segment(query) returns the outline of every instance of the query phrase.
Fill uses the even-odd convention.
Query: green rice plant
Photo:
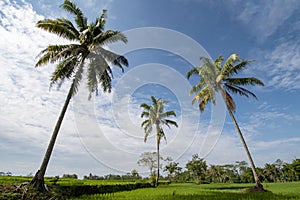
[[[119,192],[113,194],[105,195],[84,195],[80,197],[71,199],[76,200],[84,200],[82,199],[91,200],[120,200],[118,199],[127,200],[154,200],[158,199],[175,200],[195,200],[208,199],[210,200],[219,199],[240,200],[238,199],[257,200],[296,200],[300,200],[300,181],[295,183],[278,183],[265,185],[269,192],[261,193],[245,192],[245,189],[254,185],[250,184],[211,184],[205,185],[183,184],[173,184],[166,186],[161,186],[157,188],[147,188],[135,190],[131,191]],[[283,189],[286,188],[287,190]]]

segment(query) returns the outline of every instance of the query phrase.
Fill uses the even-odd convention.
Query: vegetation
[[[141,115],[142,119],[144,117],[147,119],[143,121],[141,125],[144,129],[145,133],[144,142],[146,142],[148,137],[151,133],[153,128],[153,126],[155,126],[156,134],[157,156],[157,172],[156,177],[155,186],[158,186],[158,182],[160,174],[159,172],[160,166],[160,158],[159,149],[162,136],[166,141],[166,137],[163,129],[163,125],[167,125],[170,129],[170,125],[172,125],[176,127],[178,127],[177,123],[175,121],[165,118],[172,116],[176,116],[175,112],[173,110],[171,111],[165,111],[165,107],[164,107],[168,102],[168,101],[160,99],[161,98],[157,99],[153,96],[151,96],[152,104],[151,106],[145,103],[141,104],[140,107],[144,109]]]
[[[50,87],[57,82],[59,88],[61,86],[65,79],[71,79],[71,85],[68,94],[52,135],[42,163],[31,182],[32,185],[40,190],[46,191],[44,184],[44,177],[48,163],[50,159],[58,133],[71,98],[76,94],[78,87],[83,76],[84,68],[87,67],[86,71],[87,75],[87,83],[90,94],[88,98],[91,98],[92,92],[98,94],[98,85],[101,85],[104,92],[110,92],[111,90],[112,70],[109,64],[110,63],[123,69],[122,65],[128,65],[127,60],[123,57],[103,48],[104,45],[118,41],[127,42],[126,36],[118,31],[109,30],[104,31],[105,26],[106,10],[97,18],[95,22],[88,24],[87,19],[79,8],[75,4],[68,0],[65,0],[61,7],[75,17],[75,26],[70,20],[63,18],[39,20],[36,26],[47,31],[55,34],[70,41],[70,44],[54,45],[50,45],[39,54],[39,59],[35,66],[38,67],[50,63],[58,63],[55,70],[52,75]]]
[[[128,192],[119,192],[112,195],[85,195],[81,197],[71,199],[75,200],[79,200],[83,199],[90,200],[108,200],[112,199],[116,200],[120,199],[125,200],[136,200],[140,199],[147,200],[163,199],[170,200],[182,200],[217,199],[226,199],[235,200],[239,199],[256,200],[262,199],[263,200],[285,200],[289,199],[293,200],[300,199],[300,192],[298,189],[300,186],[300,182],[295,182],[291,183],[272,183],[265,185],[269,192],[262,193],[252,192],[247,192],[247,189],[252,186],[248,184],[203,184],[199,185],[184,183],[186,184],[174,184],[163,186],[156,188],[148,188],[135,190]]]
[[[244,70],[251,61],[252,60],[246,60],[239,58],[237,54],[232,54],[228,58],[224,64],[223,63],[224,58],[221,56],[213,61],[205,57],[201,57],[200,60],[204,63],[199,67],[195,67],[187,73],[187,78],[190,78],[191,75],[195,75],[200,76],[199,82],[194,86],[190,89],[190,94],[196,93],[192,103],[199,102],[199,108],[202,113],[209,102],[216,103],[216,93],[221,94],[226,106],[229,113],[233,121],[245,150],[249,160],[255,181],[257,191],[264,191],[257,174],[254,163],[249,150],[234,115],[235,109],[236,111],[236,106],[234,101],[230,94],[231,93],[238,94],[247,97],[251,96],[257,98],[255,94],[248,90],[244,88],[244,86],[251,85],[259,85],[264,86],[263,82],[258,79],[253,77],[241,78],[236,77],[240,71]]]
[[[103,176],[99,176],[91,174],[82,180],[76,178],[77,174],[63,175],[71,178],[57,177],[46,177],[45,182],[51,190],[47,194],[42,194],[30,187],[26,188],[22,187],[23,183],[29,182],[32,177],[8,176],[0,176],[0,199],[19,199],[23,196],[27,199],[48,199],[50,198],[63,199],[69,198],[74,199],[168,199],[264,199],[300,199],[300,159],[296,159],[290,163],[285,163],[278,159],[272,164],[265,164],[265,168],[257,168],[258,176],[263,182],[264,186],[269,192],[259,194],[251,192],[251,186],[254,181],[251,169],[245,161],[237,162],[233,164],[219,165],[212,165],[208,166],[205,161],[197,155],[193,155],[192,159],[185,164],[186,171],[182,172],[182,168],[177,164],[173,165],[171,160],[166,166],[174,166],[175,172],[170,173],[163,179],[169,179],[168,183],[160,181],[160,187],[153,189],[139,189],[152,186],[148,180],[135,179],[138,173],[135,169],[130,173],[123,175],[114,175],[110,174]],[[138,188],[138,190],[127,192],[118,192],[133,190]],[[192,184],[193,180],[198,185]],[[169,174],[173,174],[171,179]],[[173,182],[169,186],[170,180]]]

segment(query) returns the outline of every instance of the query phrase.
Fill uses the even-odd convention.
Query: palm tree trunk
[[[160,160],[159,145],[160,147],[160,128],[158,123],[156,123],[157,140],[157,174],[155,183],[155,187],[157,187],[158,186],[159,176]]]
[[[245,150],[250,163],[253,174],[255,181],[257,191],[264,191],[263,186],[260,182],[260,181],[256,172],[256,170],[254,162],[252,158],[249,150],[243,136],[241,131],[236,120],[232,111],[227,107],[227,109],[234,123],[237,130],[239,136],[242,142],[243,146]]]
[[[157,169],[157,173],[155,187],[159,186],[158,185],[159,178],[160,172],[159,167],[160,169],[160,160],[159,145],[160,145],[159,142],[159,138],[157,138],[157,166],[158,164]]]
[[[30,184],[31,184],[36,188],[41,191],[47,191],[47,190],[44,183],[44,177],[46,170],[48,164],[52,153],[57,136],[63,120],[65,114],[70,101],[71,100],[74,88],[74,84],[73,82],[70,88],[66,99],[63,107],[60,114],[55,127],[51,138],[49,143],[42,163],[39,170],[36,173],[34,177],[31,181]]]
[[[238,124],[231,109],[229,107],[227,103],[226,96],[226,94],[224,90],[221,90],[221,94],[223,98],[225,104],[233,122],[234,122],[235,128],[236,126],[237,131],[242,143],[247,155],[253,174],[255,182],[255,189],[258,191],[266,191],[263,189],[263,185],[260,182],[260,181],[256,172],[256,170],[254,162],[252,158],[249,150],[243,136]]]

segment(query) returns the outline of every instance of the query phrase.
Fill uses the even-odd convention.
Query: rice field
[[[258,199],[267,200],[300,200],[300,182],[287,182],[283,183],[264,183],[264,188],[269,191],[265,193],[256,193],[246,192],[246,189],[254,185],[252,184],[202,184],[198,185],[191,183],[181,183],[165,185],[162,185],[156,188],[145,188],[128,191],[109,193],[104,194],[84,195],[78,197],[68,198],[72,200],[148,200],[164,199],[169,200],[180,200],[223,199],[236,200],[240,199],[251,200],[260,200]],[[57,186],[74,186],[74,187],[82,185],[103,186],[128,184],[131,182],[132,184],[136,183],[132,181],[118,181],[96,180],[87,180],[67,179],[61,178],[56,183]],[[30,181],[31,177],[0,177],[0,185],[17,184]],[[53,178],[46,178],[45,182],[51,186]]]
[[[221,199],[238,200],[236,199],[259,200],[259,199],[266,200],[271,200],[288,199],[293,200],[300,199],[300,182],[293,182],[289,183],[272,183],[264,184],[264,187],[270,192],[262,193],[246,193],[245,190],[254,184],[212,184],[204,185],[186,184],[188,183],[180,184],[172,184],[155,188],[147,188],[123,192],[118,192],[113,194],[99,195],[84,195],[80,197],[76,198],[70,198],[73,200],[118,200],[154,200],[158,199],[175,200],[182,200]]]

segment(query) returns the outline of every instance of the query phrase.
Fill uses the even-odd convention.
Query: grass
[[[279,200],[285,199],[296,200],[296,199],[300,200],[300,182],[296,182],[292,183],[274,183],[264,184],[266,188],[270,192],[262,193],[248,193],[242,192],[247,188],[253,186],[253,184],[209,184],[205,185],[185,184],[173,184],[166,186],[161,186],[157,188],[149,188],[141,189],[125,192],[118,192],[113,194],[107,195],[86,195],[76,198],[72,198],[72,200],[112,200],[110,199],[119,200],[119,199],[126,200],[136,200],[140,199],[145,200],[164,199],[169,200],[178,200],[219,199],[224,199],[235,200],[240,199],[255,200],[259,199],[268,200]]]
[[[236,200],[241,199],[254,200],[258,199],[283,200],[300,200],[300,182],[289,182],[285,183],[264,183],[264,188],[270,192],[262,193],[246,193],[245,190],[254,184],[208,184],[196,185],[192,183],[174,184],[160,186],[157,188],[147,188],[134,190],[130,191],[118,192],[111,194],[84,195],[76,198],[70,198],[70,200],[140,200],[138,199],[147,200],[163,199],[170,200],[187,200],[216,199],[229,199]],[[82,180],[62,178],[57,181],[56,185],[67,186],[90,185],[106,185],[125,184],[133,181],[117,181],[95,180]],[[0,185],[18,184],[30,181],[32,177],[18,177],[12,176],[8,177],[2,176],[0,179]],[[45,182],[50,185],[53,185],[52,178],[45,178]]]

